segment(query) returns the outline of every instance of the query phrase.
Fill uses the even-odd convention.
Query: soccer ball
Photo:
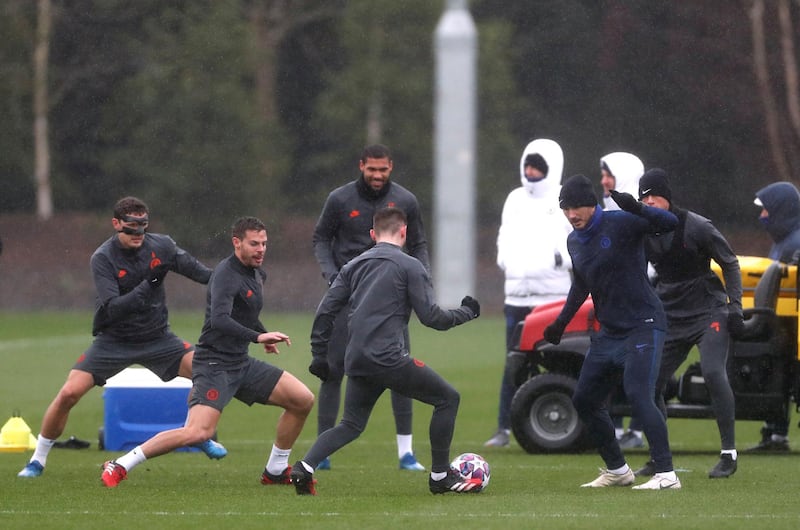
[[[451,464],[452,468],[459,472],[461,476],[467,479],[481,479],[480,488],[476,491],[483,491],[487,486],[489,482],[491,473],[490,467],[487,461],[480,455],[473,453],[463,453],[454,459]]]

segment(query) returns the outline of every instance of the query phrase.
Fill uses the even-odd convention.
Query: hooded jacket
[[[526,146],[520,159],[520,181],[522,185],[509,193],[504,205],[497,240],[497,264],[504,271],[505,279],[504,289],[506,306],[531,307],[564,298],[568,292],[571,284],[571,261],[567,250],[566,239],[572,228],[558,206],[558,198],[564,163],[562,150],[555,141],[547,139],[536,139]],[[547,174],[540,180],[532,182],[525,177],[524,164],[528,154],[540,154],[548,166]]]
[[[628,193],[638,198],[638,189],[639,181],[644,172],[644,167],[642,161],[636,156],[630,153],[624,152],[613,152],[602,157],[600,161],[602,169],[606,169],[615,179],[615,190],[624,193]],[[603,199],[603,205],[605,210],[619,210],[620,208],[612,198],[604,194]]]
[[[765,187],[756,192],[756,196],[770,215],[763,220],[764,226],[774,242],[768,257],[772,259],[788,263],[792,261],[794,253],[800,249],[800,193],[794,185],[788,182],[776,182]]]

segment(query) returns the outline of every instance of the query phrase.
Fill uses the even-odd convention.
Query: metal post
[[[476,230],[475,225],[476,138],[476,84],[477,32],[465,0],[447,0],[446,6],[435,31],[435,108],[434,127],[435,131],[434,234],[433,272],[438,304],[446,307],[458,306],[463,295],[475,293]]]

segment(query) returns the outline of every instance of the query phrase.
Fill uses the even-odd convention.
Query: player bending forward
[[[459,393],[437,373],[421,361],[410,357],[404,338],[412,308],[424,325],[439,330],[446,330],[478,317],[481,311],[478,301],[469,296],[464,297],[461,308],[445,311],[433,302],[433,289],[429,274],[420,261],[403,252],[407,231],[406,214],[398,208],[385,208],[375,213],[371,235],[376,242],[375,246],[349,262],[343,267],[318,307],[311,332],[312,363],[309,370],[325,381],[328,369],[327,346],[336,316],[349,301],[350,305],[349,324],[350,333],[345,355],[346,386],[343,418],[337,426],[322,433],[303,459],[294,465],[290,476],[298,494],[316,495],[313,471],[321,461],[354,440],[363,432],[376,401],[386,388],[434,407],[429,429],[432,458],[429,486],[431,493],[459,492],[476,492],[480,490],[480,479],[463,479],[450,465],[449,453],[460,399]]]

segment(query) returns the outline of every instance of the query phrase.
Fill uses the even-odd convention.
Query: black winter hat
[[[589,178],[581,174],[570,176],[563,184],[559,196],[559,205],[561,209],[584,207],[585,206],[596,206],[598,202],[593,187],[592,183]]]
[[[639,181],[639,200],[649,195],[653,195],[662,197],[672,203],[671,194],[671,190],[668,175],[663,169],[657,168],[652,168],[645,172]]]
[[[527,166],[531,166],[536,169],[542,172],[542,174],[546,176],[548,172],[549,167],[546,161],[540,154],[536,153],[531,153],[526,156],[523,167]]]

